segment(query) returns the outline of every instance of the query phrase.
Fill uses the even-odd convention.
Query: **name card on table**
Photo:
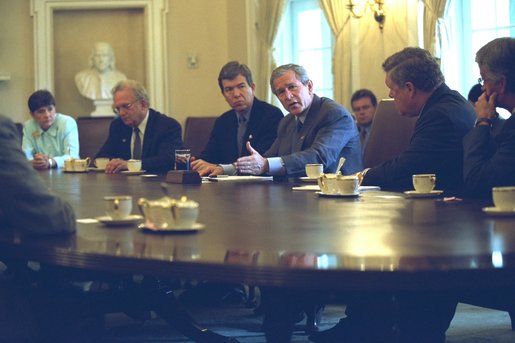
[[[201,178],[197,171],[176,170],[172,170],[167,173],[166,180],[166,182],[170,183],[185,184],[201,184]]]

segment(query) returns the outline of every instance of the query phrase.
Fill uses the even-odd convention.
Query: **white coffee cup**
[[[412,176],[412,180],[415,191],[421,193],[427,193],[431,192],[434,188],[436,183],[436,175],[434,174],[416,174]]]
[[[495,207],[501,210],[506,211],[515,211],[515,186],[509,186],[507,187],[494,187],[492,190],[492,196]]]
[[[127,167],[130,172],[136,172],[141,170],[142,163],[141,160],[137,160],[131,159],[127,161]]]
[[[306,164],[305,166],[305,170],[307,177],[312,178],[318,178],[323,172],[323,164]]]
[[[346,176],[338,174],[321,174],[317,181],[321,191],[325,194],[334,195],[353,195],[358,193],[359,181],[358,177],[354,175],[350,175]]]
[[[337,181],[339,192],[339,194],[347,195],[356,194],[359,192],[359,181],[358,177],[354,175],[350,175],[346,176],[339,175]]]
[[[132,196],[123,195],[121,196],[108,196],[104,197],[105,209],[106,214],[114,220],[123,219],[129,216],[132,210]]]
[[[109,158],[99,157],[100,158],[96,158],[94,162],[95,166],[100,169],[105,169],[107,165],[109,162]]]
[[[178,201],[173,209],[174,213],[175,226],[178,228],[188,228],[192,226],[196,223],[198,217],[199,211],[199,204],[194,201],[188,200],[186,201]]]

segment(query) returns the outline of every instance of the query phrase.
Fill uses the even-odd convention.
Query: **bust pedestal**
[[[112,102],[113,104],[112,99],[95,99],[97,100],[93,100],[95,106],[95,110],[91,113],[91,116],[100,116],[113,115]]]

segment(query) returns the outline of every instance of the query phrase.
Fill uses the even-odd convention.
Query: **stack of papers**
[[[212,177],[208,177],[209,181],[220,182],[258,182],[269,181],[273,181],[273,177],[271,176],[231,176],[221,175],[223,176]]]
[[[303,186],[298,186],[292,187],[292,190],[299,191],[320,191],[320,189],[318,185],[307,185]],[[372,191],[378,191],[382,189],[378,186],[359,186],[359,192]]]

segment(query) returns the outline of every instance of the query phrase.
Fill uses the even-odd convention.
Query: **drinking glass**
[[[175,170],[190,170],[190,165],[191,153],[190,149],[178,149],[176,150],[175,151]]]

